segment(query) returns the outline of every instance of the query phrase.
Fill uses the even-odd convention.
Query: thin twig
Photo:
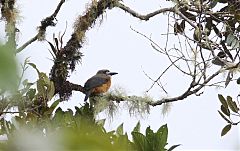
[[[200,90],[206,85],[203,84],[207,84],[210,81],[220,73],[222,72],[222,69],[219,69],[219,70],[207,78],[202,85],[200,85],[196,88],[194,90],[190,90],[193,88],[192,84],[190,84],[189,88],[182,94],[176,97],[168,98],[164,98],[155,102],[149,102],[149,105],[155,106],[160,105],[164,104],[162,103],[166,103],[182,100],[193,94],[197,93]]]
[[[145,74],[149,79],[153,81],[153,83],[147,91],[147,92],[151,90],[149,89],[152,89],[155,84],[156,82],[157,84],[157,80],[158,82],[161,78],[170,68],[172,66],[178,61],[182,58],[179,58],[177,59],[170,64],[160,75],[156,80],[154,80],[145,73]],[[167,92],[162,86],[161,88],[165,91],[163,92],[167,93]]]

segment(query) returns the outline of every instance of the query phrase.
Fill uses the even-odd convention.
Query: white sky
[[[130,95],[142,95],[151,85],[151,81],[144,75],[143,70],[154,78],[158,77],[165,68],[169,64],[163,56],[152,49],[148,41],[131,30],[130,26],[139,31],[147,35],[151,35],[153,40],[160,45],[165,45],[165,37],[160,34],[166,34],[167,21],[166,23],[167,15],[159,15],[151,19],[147,22],[137,19],[117,8],[105,12],[102,24],[98,24],[86,33],[86,43],[82,49],[84,56],[81,64],[78,65],[75,72],[71,75],[70,80],[75,83],[82,84],[99,69],[106,68],[120,73],[113,77],[113,84],[125,88]],[[217,111],[220,106],[217,96],[218,93],[235,96],[240,92],[235,84],[229,86],[226,90],[221,89],[217,91],[213,88],[208,88],[204,90],[204,94],[199,97],[193,96],[181,101],[173,103],[171,110],[167,116],[163,117],[161,114],[161,107],[157,107],[151,108],[151,114],[143,119],[136,117],[130,117],[127,113],[126,108],[122,107],[116,117],[111,121],[107,121],[106,128],[110,130],[114,129],[123,122],[125,131],[131,131],[139,119],[141,121],[143,131],[149,124],[155,131],[163,124],[167,123],[169,128],[169,145],[179,144],[183,145],[176,150],[239,150],[240,135],[239,126],[232,127],[231,131],[225,136],[221,138],[220,135],[222,129],[227,123],[218,115]],[[18,3],[22,18],[19,27],[20,31],[19,38],[19,45],[25,42],[36,34],[36,27],[40,25],[40,21],[51,14],[58,4],[59,0],[25,0]],[[69,39],[72,31],[72,26],[75,18],[84,11],[87,1],[68,0],[63,6],[57,18],[58,22],[56,27],[47,28],[47,40],[52,41],[52,33],[64,32],[66,20],[68,24],[67,33],[65,37],[65,43]],[[32,62],[36,63],[40,71],[49,73],[52,66],[51,56],[48,50],[50,48],[46,42],[36,42],[31,45],[19,55],[20,61],[29,56]],[[166,77],[167,88],[171,96],[178,95],[186,89],[186,78],[175,71],[171,69]],[[142,13],[150,12],[159,8],[167,5],[165,1],[153,0],[144,1],[128,0],[123,0],[128,6]],[[74,105],[78,105],[83,99],[83,94],[75,92],[71,101],[62,103],[64,108],[68,107],[73,108]],[[157,87],[148,94],[157,99],[167,96]],[[28,70],[29,73],[27,77],[34,81],[36,78],[36,73],[32,70]]]

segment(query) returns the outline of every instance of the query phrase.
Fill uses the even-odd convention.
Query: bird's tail
[[[84,101],[85,103],[88,99],[91,93],[90,91],[87,91],[85,95]]]

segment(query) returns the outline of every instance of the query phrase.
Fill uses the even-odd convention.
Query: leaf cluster
[[[239,107],[240,107],[238,103],[237,105],[237,101],[233,101],[233,100],[231,96],[227,96],[226,99],[220,94],[218,96],[219,100],[221,103],[220,111],[219,109],[218,112],[220,115],[228,124],[222,129],[221,136],[223,136],[228,133],[232,126],[235,125],[239,124],[240,122],[240,114]],[[232,118],[233,116],[238,117],[239,122],[233,122]]]
[[[140,132],[140,125],[139,121],[131,133],[134,140],[130,140],[127,133],[124,132],[122,123],[116,130],[108,132],[105,130],[104,125],[105,120],[95,121],[93,109],[88,103],[81,107],[75,107],[75,113],[71,110],[64,111],[57,106],[59,102],[58,100],[51,105],[46,113],[51,112],[53,113],[55,108],[55,113],[51,117],[47,116],[40,116],[31,113],[27,113],[16,116],[12,121],[14,122],[7,122],[3,119],[0,120],[1,126],[1,134],[6,134],[8,131],[8,140],[4,143],[0,143],[0,150],[20,150],[23,146],[27,150],[33,148],[37,150],[46,149],[47,142],[49,142],[53,145],[47,147],[47,149],[55,150],[105,150],[103,151],[117,150],[156,151],[172,150],[180,145],[175,145],[167,149],[168,128],[166,124],[160,127],[158,131],[154,132],[148,127],[145,135]],[[33,146],[27,142],[34,138],[40,141]],[[25,142],[20,140],[25,139]]]

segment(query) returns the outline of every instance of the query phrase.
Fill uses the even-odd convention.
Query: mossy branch
[[[16,22],[18,14],[18,12],[16,8],[15,7],[15,0],[3,0],[1,1],[0,2],[1,6],[1,10],[2,20],[3,18],[6,22],[5,29],[7,36],[8,39],[6,44],[15,50],[16,48],[16,32],[18,32],[18,29],[16,27]]]
[[[149,114],[150,110],[150,103],[154,100],[150,97],[146,95],[142,96],[134,96],[136,95],[131,96],[127,96],[123,89],[119,88],[114,88],[114,89],[108,92],[103,95],[95,96],[90,97],[90,103],[93,107],[94,105],[95,115],[96,115],[101,112],[105,110],[105,111],[110,118],[113,118],[115,114],[118,110],[118,105],[120,102],[124,102],[128,110],[130,115],[133,115],[142,116],[146,114]]]
[[[76,63],[80,61],[83,55],[82,54],[79,50],[81,48],[84,41],[85,34],[87,30],[93,26],[98,18],[100,16],[104,13],[106,9],[112,9],[114,2],[115,4],[115,0],[99,0],[98,2],[94,1],[91,4],[87,9],[85,13],[77,18],[75,23],[74,26],[74,31],[71,37],[67,43],[65,47],[63,47],[56,57],[56,58],[50,74],[51,79],[53,82],[54,80],[56,93],[58,93],[59,94],[61,98],[66,98],[70,96],[72,94],[66,88],[66,80],[69,75],[69,71],[73,71],[75,68]]]

